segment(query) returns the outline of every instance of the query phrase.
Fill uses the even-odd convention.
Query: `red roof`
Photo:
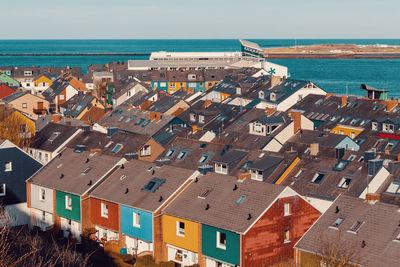
[[[15,93],[15,90],[11,88],[5,84],[0,84],[0,99],[1,99],[5,97],[14,93]]]
[[[380,133],[378,136],[378,137],[391,139],[400,140],[400,135],[391,134],[385,133]]]

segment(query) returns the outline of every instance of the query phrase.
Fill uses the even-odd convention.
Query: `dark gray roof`
[[[60,154],[31,177],[28,181],[34,184],[65,192],[74,194],[80,196],[90,189],[104,176],[114,169],[121,160],[121,158],[97,153],[92,154],[88,151],[84,151],[80,153],[75,153],[71,148],[67,148],[60,153]],[[87,168],[91,168],[85,175],[84,172]]]
[[[72,117],[76,117],[83,112],[85,108],[89,108],[91,107],[91,103],[95,97],[92,95],[93,94],[80,92],[81,93],[76,94],[63,104],[60,106],[65,109],[64,114],[64,115],[68,115]]]
[[[275,86],[271,89],[263,89],[264,95],[265,93],[265,100],[268,102],[276,103],[280,103],[299,90],[309,83],[311,83],[310,81],[300,80],[288,79],[283,81],[279,84]],[[271,98],[271,93],[275,93],[276,97],[276,101]]]
[[[254,120],[262,122],[264,124],[271,124],[284,123],[285,121],[284,117],[280,116],[264,116],[256,119]]]
[[[78,129],[77,127],[69,126],[57,123],[53,123],[51,122],[38,132],[36,134],[33,138],[30,147],[33,148],[53,152],[58,148],[74,134]]]
[[[151,212],[155,211],[164,204],[166,200],[170,197],[190,178],[194,171],[165,165],[161,167],[157,167],[152,163],[136,160],[132,160],[124,164],[124,169],[119,169],[103,183],[91,193],[93,197],[124,205],[133,207]],[[163,181],[160,186],[151,192],[142,189],[154,178]]]
[[[60,78],[56,80],[55,80],[52,85],[43,92],[42,95],[44,98],[50,101],[53,99],[63,91],[69,84],[69,82],[72,78],[67,79],[65,80]]]
[[[7,103],[11,102],[27,94],[30,94],[26,91],[16,91],[16,92],[3,98],[2,97],[2,101],[6,102]]]
[[[185,219],[220,228],[239,233],[245,232],[278,196],[283,191],[285,187],[251,180],[247,179],[242,182],[238,182],[236,177],[212,173],[208,173],[204,176],[198,177],[198,182],[192,184],[178,196],[179,197],[166,208],[163,213]],[[246,194],[245,198],[240,205],[237,201]],[[205,210],[208,203],[209,209]],[[237,189],[233,190],[236,184]],[[252,217],[249,219],[249,213]]]
[[[219,163],[226,164],[230,164],[236,161],[239,161],[245,157],[248,153],[247,151],[237,150],[232,150],[226,153],[222,156],[214,160],[214,162]]]
[[[322,254],[321,249],[327,246],[327,244],[334,244],[351,254],[351,262],[363,266],[399,266],[400,245],[400,241],[395,241],[396,237],[400,234],[400,226],[399,228],[400,217],[399,206],[381,203],[371,204],[362,199],[346,196],[340,196],[331,206],[297,243],[294,248],[317,254]],[[357,221],[363,222],[356,233],[350,229],[355,225]],[[343,222],[337,227],[333,227],[337,218],[342,218]],[[363,240],[365,246],[363,247]]]
[[[283,160],[283,158],[271,156],[265,156],[260,160],[252,164],[248,167],[250,169],[264,171],[269,169],[280,164]]]

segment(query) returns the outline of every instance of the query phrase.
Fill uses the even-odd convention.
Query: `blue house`
[[[90,194],[90,197],[111,203],[119,204],[120,210],[120,242],[129,254],[139,254],[143,252],[157,253],[157,246],[153,245],[161,242],[160,238],[161,228],[161,208],[167,204],[174,198],[176,193],[184,189],[189,182],[194,179],[194,171],[166,165],[159,167],[152,163],[132,159],[112,175],[103,183]]]
[[[14,226],[18,225],[29,224],[29,212],[26,204],[27,200],[26,186],[25,181],[42,167],[41,163],[30,156],[10,141],[0,139],[0,160],[1,164],[0,173],[0,202],[11,217],[10,225]]]

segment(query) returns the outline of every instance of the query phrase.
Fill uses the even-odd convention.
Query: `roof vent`
[[[121,164],[121,167],[119,168],[124,169],[124,164]]]
[[[198,177],[196,177],[194,181],[196,184],[199,180]]]
[[[85,162],[86,163],[88,163],[90,160],[88,157]]]
[[[64,174],[62,173],[61,172],[60,179],[63,179],[64,178]]]
[[[209,204],[206,204],[205,210],[207,210],[211,207],[210,206]]]
[[[247,220],[251,220],[252,218],[252,216],[249,212]]]
[[[233,190],[234,191],[235,191],[239,188],[238,187],[235,183]]]
[[[335,213],[339,213],[339,211],[340,211],[338,206],[336,206]]]
[[[91,186],[92,184],[92,180],[90,180],[88,184],[88,186]]]
[[[163,197],[161,196],[160,195],[159,202],[162,202],[163,201]]]
[[[127,194],[129,192],[129,188],[126,188],[125,194]]]
[[[367,245],[366,244],[365,240],[362,240],[361,247],[362,248],[363,248]]]

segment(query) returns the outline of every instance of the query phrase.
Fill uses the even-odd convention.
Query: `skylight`
[[[60,134],[60,132],[53,132],[53,133],[48,139],[48,141],[53,142]]]
[[[136,121],[134,125],[139,125],[144,121],[146,120],[143,118],[141,118],[137,121]]]
[[[236,204],[242,204],[242,202],[247,198],[247,194],[246,196],[245,194],[241,196],[236,202]]]
[[[317,172],[314,176],[312,180],[312,183],[319,184],[321,183],[325,175],[324,173],[319,173]]]
[[[375,107],[374,105],[373,111],[377,111],[380,107],[380,105],[376,105]]]
[[[128,119],[126,119],[125,123],[129,123],[130,122],[137,117],[135,115],[131,115]]]
[[[355,232],[357,232],[363,223],[363,221],[358,221],[351,227],[350,231]]]
[[[386,193],[395,194],[400,194],[400,180],[393,180],[388,187],[386,191]]]
[[[125,116],[121,116],[118,120],[118,122],[120,122],[124,120]]]
[[[349,163],[349,161],[343,160],[339,160],[337,164],[334,166],[333,170],[337,171],[341,171],[345,169]]]
[[[301,168],[296,174],[294,177],[294,178],[298,178],[302,175],[303,171]]]
[[[85,169],[82,173],[82,174],[86,174],[93,168],[89,167]]]
[[[333,227],[338,228],[344,220],[343,218],[339,217],[332,225]]]
[[[166,181],[165,179],[157,178],[152,178],[141,190],[153,193]]]
[[[74,150],[75,153],[80,153],[86,150],[86,146],[84,145],[77,145]]]
[[[204,199],[209,195],[212,190],[212,188],[205,188],[203,191],[202,190],[198,196],[198,198],[200,198]]]
[[[190,151],[191,150],[186,149],[182,151],[181,151],[177,157],[178,160],[183,160],[187,155]]]
[[[349,186],[351,182],[351,180],[352,179],[348,178],[343,177],[340,182],[339,181],[338,187],[341,188],[347,189]]]
[[[121,149],[122,145],[120,144],[115,144],[117,145],[113,148],[112,152],[115,153],[119,151]]]
[[[174,156],[175,152],[179,150],[178,148],[171,148],[171,150],[170,148],[166,154],[166,157],[170,158]]]

